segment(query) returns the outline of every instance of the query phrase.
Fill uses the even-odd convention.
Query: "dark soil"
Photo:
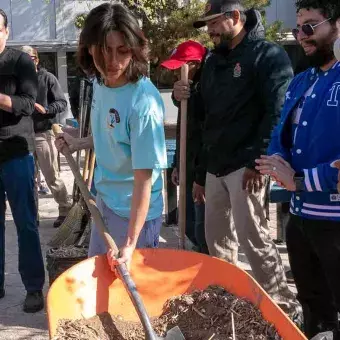
[[[261,312],[250,303],[232,295],[220,287],[209,287],[208,289],[177,297],[168,301],[165,306],[165,311],[161,317],[151,321],[158,336],[166,336],[166,331],[178,325],[187,340],[233,340],[233,327],[236,340],[281,340],[274,327],[267,323],[262,317]],[[85,340],[145,340],[144,333],[140,323],[125,322],[121,317],[115,317],[105,313],[87,320],[69,321],[65,320],[61,321],[58,330],[58,335],[52,340],[69,340],[74,339]]]

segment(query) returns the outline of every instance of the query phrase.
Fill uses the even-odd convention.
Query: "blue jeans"
[[[128,219],[121,217],[116,214],[97,196],[96,203],[103,217],[105,223],[109,231],[110,236],[113,238],[118,248],[122,247],[126,241],[129,223]],[[137,244],[137,248],[157,248],[159,244],[159,239],[162,222],[162,217],[160,217],[150,221],[146,221],[140,234]],[[105,254],[107,251],[106,245],[96,226],[94,224],[91,229],[91,235],[88,256],[90,257],[98,255]]]
[[[42,290],[45,278],[44,266],[37,224],[37,211],[35,199],[34,174],[35,174],[34,158],[32,154],[27,155],[27,156],[16,158],[0,164],[0,290],[4,288],[5,254],[5,223],[6,195],[11,208],[14,221],[17,229],[19,252],[19,270],[24,286],[28,292],[32,292]]]
[[[206,254],[209,254],[208,249],[205,238],[205,204],[195,204],[193,198],[192,193],[193,185],[192,172],[188,171],[187,176],[186,202],[186,235],[193,244],[197,247],[199,252]]]

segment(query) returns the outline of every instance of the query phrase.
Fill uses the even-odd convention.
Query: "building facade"
[[[284,30],[290,30],[296,26],[296,15],[295,0],[271,0],[271,4],[266,10],[266,17],[269,23],[274,22],[278,20],[282,22]],[[291,41],[293,38],[291,36]]]

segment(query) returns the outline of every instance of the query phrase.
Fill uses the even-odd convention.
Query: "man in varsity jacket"
[[[33,122],[31,117],[36,99],[38,83],[35,67],[31,59],[26,53],[6,47],[6,43],[9,33],[7,16],[4,11],[0,9],[0,299],[5,297],[4,283],[5,279],[5,219],[6,195],[10,206],[17,230],[19,250],[19,271],[27,293],[24,305],[24,312],[34,313],[44,308],[44,301],[42,291],[45,277],[43,261],[37,225],[37,213],[34,188],[34,158],[32,153],[34,149],[34,135]]]
[[[305,72],[296,76],[288,89],[280,123],[274,132],[268,152],[269,156],[262,156],[258,163],[257,169],[263,174],[271,175],[276,181],[292,193],[289,222],[287,226],[287,247],[292,271],[298,291],[298,298],[303,307],[305,332],[309,339],[320,332],[332,331],[335,340],[340,339],[338,316],[340,309],[340,196],[337,190],[338,171],[334,165],[334,161],[340,159],[340,64],[334,56],[333,45],[340,33],[337,27],[340,23],[340,9],[338,0],[297,0],[297,28],[292,32],[315,67],[309,69]]]

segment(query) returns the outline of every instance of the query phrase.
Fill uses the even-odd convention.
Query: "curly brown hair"
[[[104,59],[103,52],[106,47],[106,38],[109,33],[113,31],[117,31],[123,34],[126,46],[130,48],[132,52],[132,58],[125,74],[129,82],[135,82],[144,76],[148,76],[149,46],[148,41],[140,27],[138,21],[131,11],[121,4],[117,3],[105,3],[91,10],[86,19],[80,36],[77,54],[77,59],[79,64],[86,74],[90,76],[96,76],[99,82],[102,82],[102,76],[95,66],[93,58],[89,52],[89,48],[94,45],[97,46],[96,53],[101,65],[104,65]]]

